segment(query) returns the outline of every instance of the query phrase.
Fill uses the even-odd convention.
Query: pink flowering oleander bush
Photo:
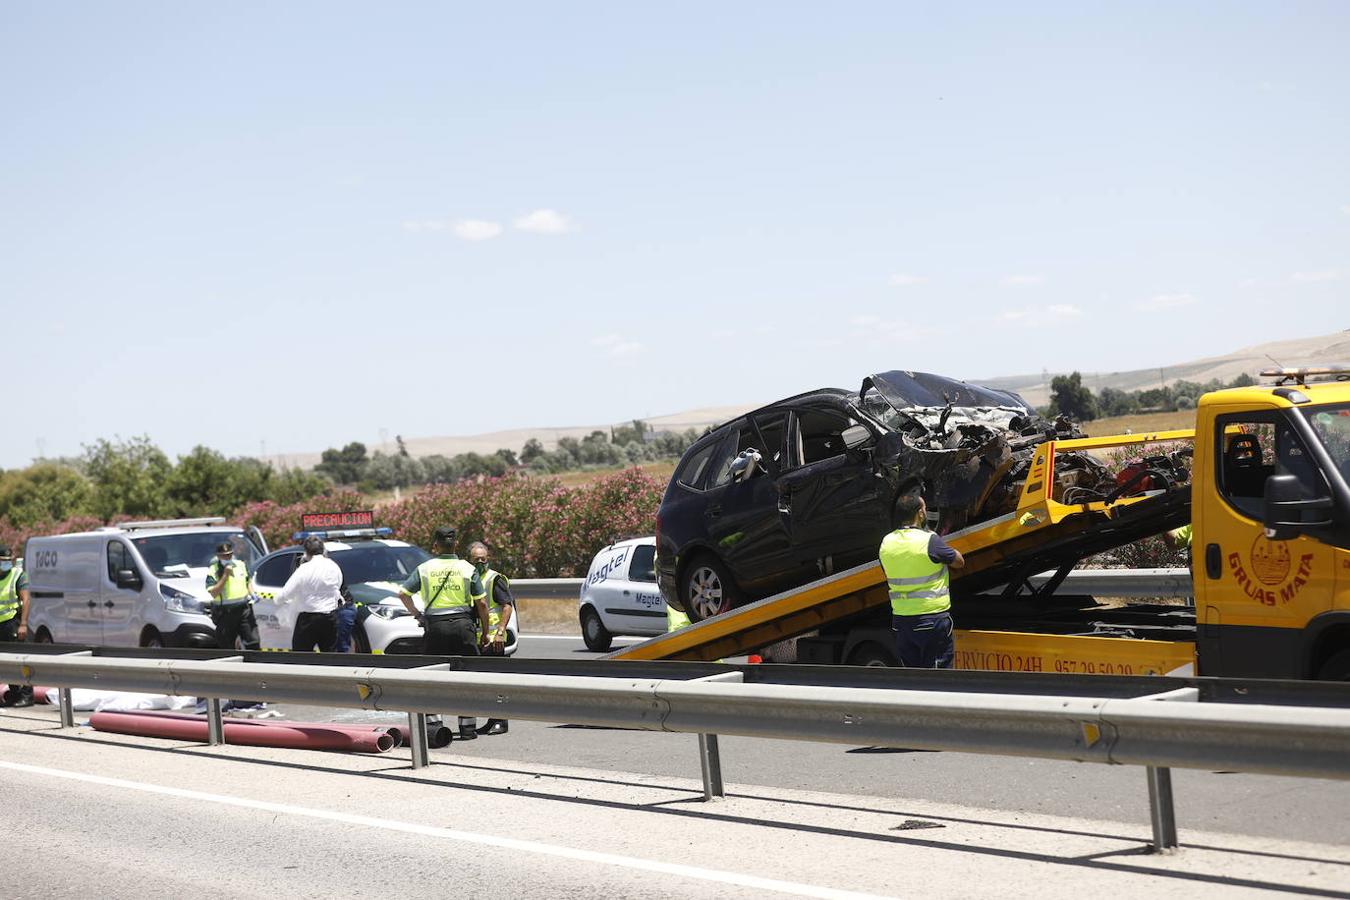
[[[470,543],[480,539],[492,549],[494,567],[513,577],[565,577],[583,575],[596,551],[621,536],[652,533],[664,484],[635,467],[571,489],[551,479],[528,478],[512,475],[451,485],[434,485],[379,511],[379,524],[393,527],[399,538],[429,548],[434,529],[444,523],[457,528],[457,553],[464,556]]]

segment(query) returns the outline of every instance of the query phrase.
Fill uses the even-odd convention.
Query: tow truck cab
[[[1350,679],[1350,463],[1350,366],[1312,369],[1278,369],[1261,373],[1277,380],[1275,384],[1225,390],[1203,395],[1198,404],[1192,489],[1192,563],[1197,619],[1197,655],[1201,674],[1229,676]]]

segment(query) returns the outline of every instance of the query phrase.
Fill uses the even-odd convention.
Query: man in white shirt
[[[305,556],[276,597],[278,603],[296,603],[298,610],[292,640],[292,651],[313,651],[316,647],[322,652],[332,652],[337,634],[337,611],[341,601],[343,575],[338,565],[324,555],[324,544],[321,538],[311,536],[304,541]]]

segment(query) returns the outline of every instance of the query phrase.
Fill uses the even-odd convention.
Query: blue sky
[[[302,452],[388,433],[421,436],[595,422],[770,399],[825,384],[851,386],[873,371],[910,367],[975,379],[1034,371],[1111,371],[1179,362],[1256,343],[1343,329],[1350,272],[1350,6],[1342,3],[974,4],[656,4],[8,3],[0,7],[0,289],[12,394],[0,466],[21,466],[38,453],[74,455],[95,438],[147,434],[172,454],[202,443],[235,454]]]

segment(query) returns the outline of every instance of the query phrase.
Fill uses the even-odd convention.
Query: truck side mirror
[[[850,426],[844,429],[840,435],[846,450],[855,450],[866,446],[872,442],[872,432],[865,426],[860,424]]]
[[[116,584],[118,588],[140,590],[143,586],[143,582],[138,572],[133,569],[122,569],[117,571]]]
[[[1269,475],[1264,484],[1262,525],[1266,528],[1268,537],[1273,540],[1288,540],[1311,528],[1324,527],[1332,525],[1331,511],[1333,502],[1329,496],[1308,497],[1307,492],[1299,478],[1292,474]]]

